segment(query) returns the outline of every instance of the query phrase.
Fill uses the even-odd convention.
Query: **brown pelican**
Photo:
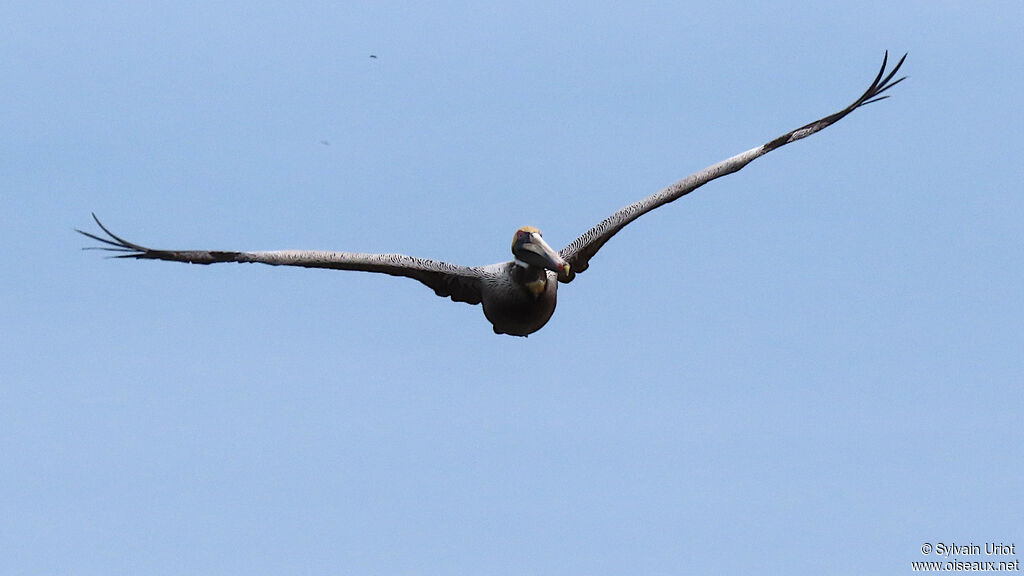
[[[154,259],[200,264],[237,262],[375,272],[415,279],[429,287],[439,296],[471,304],[480,304],[495,333],[526,336],[542,328],[554,313],[558,283],[570,283],[576,275],[586,270],[597,251],[622,228],[644,214],[681,197],[710,181],[739,170],[755,159],[787,144],[811,135],[833,124],[861,106],[887,98],[883,93],[904,79],[892,80],[906,58],[906,53],[887,74],[887,51],[881,68],[868,89],[856,100],[844,109],[791,131],[762,145],[707,167],[640,201],[620,209],[557,252],[546,243],[538,229],[526,225],[515,232],[511,248],[514,260],[493,265],[470,267],[396,254],[285,250],[257,252],[153,249],[127,241],[111,232],[93,215],[94,220],[106,237],[78,230],[82,234],[105,245],[90,248],[123,253],[116,258]]]

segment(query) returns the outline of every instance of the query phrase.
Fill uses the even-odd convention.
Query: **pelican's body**
[[[484,267],[485,275],[481,282],[481,300],[485,316],[491,323],[495,333],[519,336],[526,336],[538,330],[545,325],[554,313],[556,303],[558,284],[557,273],[545,269],[531,266],[525,267],[518,265],[513,261]]]
[[[838,112],[789,132],[765,144],[712,165],[650,196],[619,210],[557,252],[544,241],[539,230],[528,226],[517,229],[512,242],[513,261],[485,266],[469,267],[397,254],[374,254],[294,250],[258,252],[186,250],[155,250],[125,240],[113,234],[96,219],[106,237],[78,230],[83,234],[106,245],[99,248],[121,253],[120,258],[153,259],[202,264],[238,262],[375,272],[415,279],[433,289],[437,295],[472,304],[480,304],[495,333],[526,336],[546,325],[555,310],[558,284],[571,282],[575,276],[588,268],[590,260],[605,243],[621,229],[642,215],[683,196],[712,180],[739,170],[757,158],[787,144],[811,135],[833,124],[859,107],[889,97],[880,95],[902,80],[892,80],[906,56],[886,75],[887,53],[881,69],[870,87],[855,102]]]

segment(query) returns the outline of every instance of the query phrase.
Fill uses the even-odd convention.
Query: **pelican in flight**
[[[617,211],[557,252],[547,244],[537,228],[526,226],[516,229],[511,246],[513,260],[490,265],[469,267],[399,254],[376,254],[345,252],[289,250],[277,251],[229,251],[152,249],[126,240],[111,232],[93,213],[93,218],[105,236],[78,230],[82,234],[103,244],[89,248],[118,252],[117,258],[152,259],[199,264],[231,262],[375,272],[414,279],[429,287],[439,296],[471,304],[482,304],[484,314],[497,334],[527,336],[543,327],[555,311],[558,283],[568,283],[588,268],[590,261],[602,246],[624,227],[646,213],[674,201],[713,180],[738,171],[757,158],[785,145],[807,137],[830,126],[860,107],[887,98],[884,93],[905,78],[893,79],[906,57],[906,53],[890,72],[886,73],[888,56],[887,51],[878,74],[864,93],[844,109],[793,130],[762,145],[712,165],[685,178],[652,195]]]

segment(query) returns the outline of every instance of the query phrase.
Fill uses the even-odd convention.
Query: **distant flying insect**
[[[567,283],[586,269],[597,251],[621,229],[642,215],[683,196],[710,181],[739,170],[758,157],[830,126],[861,106],[887,98],[883,93],[905,78],[893,79],[905,60],[906,54],[887,75],[887,52],[881,69],[867,90],[854,102],[842,110],[789,132],[763,145],[714,164],[646,198],[619,210],[557,252],[546,243],[538,229],[526,225],[515,232],[511,248],[514,260],[485,266],[469,267],[403,255],[294,250],[249,252],[193,250],[184,251],[152,249],[127,241],[111,232],[93,215],[94,219],[106,237],[78,230],[82,234],[105,245],[91,248],[123,253],[116,258],[154,259],[199,264],[238,262],[373,272],[415,279],[434,290],[437,295],[458,302],[483,305],[483,312],[497,334],[527,336],[545,325],[555,310],[558,282]]]

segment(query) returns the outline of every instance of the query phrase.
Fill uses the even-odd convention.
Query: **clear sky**
[[[1024,113],[1024,2],[664,3],[519,2],[483,8],[479,4],[178,2],[3,3],[0,7],[0,239],[5,249],[0,291],[0,573],[29,575],[398,574],[490,575],[753,574],[908,574],[926,543],[1014,542],[1024,557],[1024,234]],[[528,339],[494,335],[479,308],[443,300],[415,281],[355,272],[106,260],[72,229],[93,229],[90,211],[126,238],[160,248],[257,249],[301,248],[403,253],[473,265],[507,260],[514,229],[534,224],[557,249],[619,208],[704,167],[847,105],[872,81],[885,50],[910,54],[893,96],[636,221],[606,245],[576,282],[562,286],[552,322]]]

